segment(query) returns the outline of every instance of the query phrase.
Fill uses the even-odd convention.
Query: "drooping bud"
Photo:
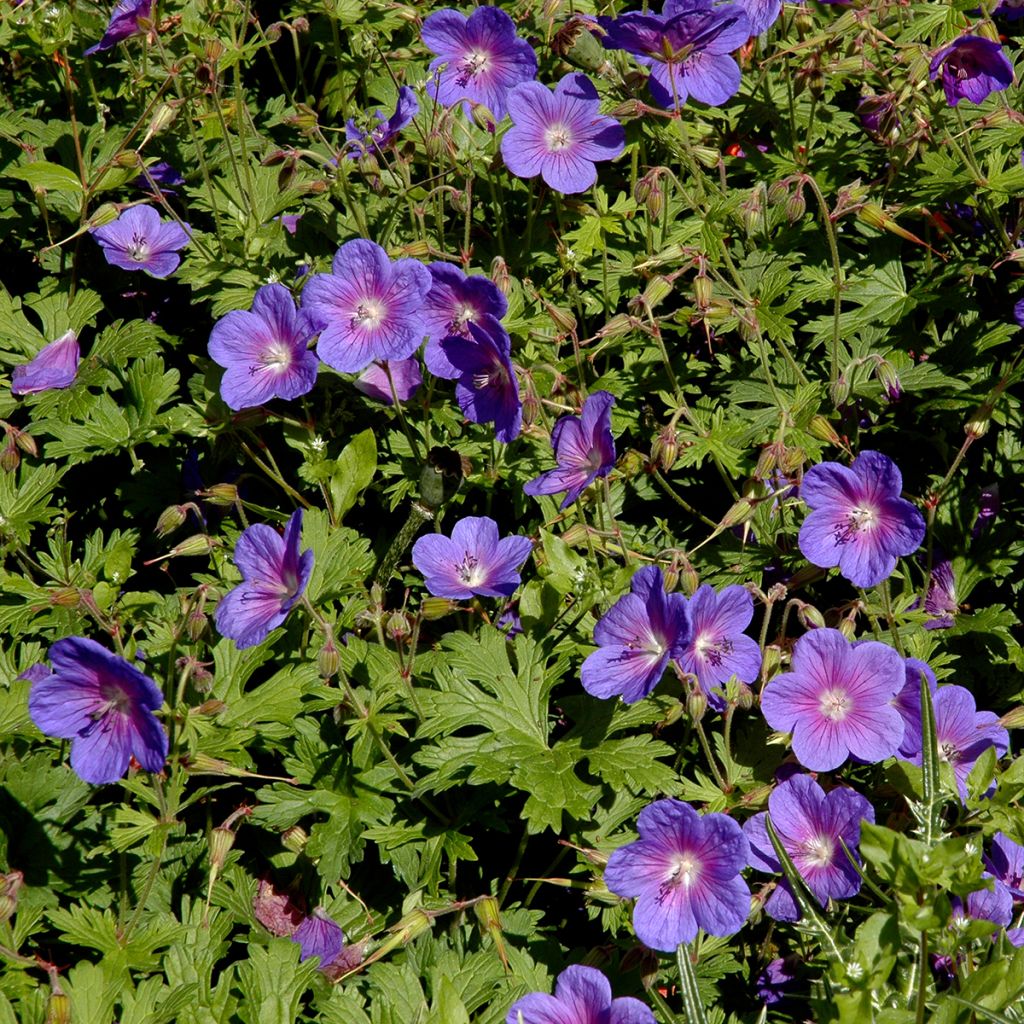
[[[0,469],[9,473],[15,471],[20,463],[20,455],[16,444],[9,440],[0,454]]]
[[[897,374],[894,367],[887,360],[883,359],[876,364],[876,376],[887,398],[890,403],[898,401],[902,394],[902,388]]]
[[[652,443],[651,455],[652,461],[658,465],[664,473],[670,471],[678,458],[679,447],[678,440],[678,433],[672,425],[666,425],[659,432]]]
[[[154,531],[159,537],[164,537],[178,529],[186,521],[188,509],[186,505],[173,505],[166,508],[159,516]]]
[[[782,658],[780,649],[776,646],[772,645],[767,645],[763,653],[762,664],[762,673],[761,677],[766,680],[770,679],[781,666]]]
[[[212,504],[221,507],[229,507],[235,505],[238,500],[238,489],[236,485],[228,483],[218,483],[203,491],[198,493]]]
[[[458,605],[453,599],[438,597],[427,597],[422,600],[420,607],[422,617],[426,620],[431,621],[439,619],[451,613],[457,609]]]
[[[710,308],[713,297],[713,285],[707,274],[703,270],[694,278],[693,287],[695,300],[695,304],[698,310],[703,311]]]
[[[554,35],[551,45],[553,51],[569,63],[585,71],[598,73],[609,64],[606,52],[593,34],[592,29],[597,27],[595,23],[578,15],[573,15]]]
[[[186,557],[207,554],[218,544],[217,540],[205,534],[195,534],[176,545],[166,557]]]
[[[811,417],[807,428],[809,433],[819,440],[841,447],[842,445],[841,439],[829,420],[821,414],[817,414]]]
[[[189,615],[186,621],[186,632],[192,642],[197,642],[204,634],[208,627],[208,618],[201,608],[196,608]]]
[[[801,624],[807,629],[824,628],[826,624],[824,616],[820,610],[810,604],[802,603],[797,610],[797,617]]]
[[[490,896],[481,900],[474,905],[475,914],[483,927],[491,937],[500,958],[507,971],[509,966],[503,935],[499,904],[496,898]]]
[[[672,293],[673,289],[672,283],[662,275],[655,275],[648,283],[643,293],[643,298],[645,305],[648,309],[654,309],[666,298]]]
[[[51,993],[47,1004],[46,1019],[46,1024],[70,1024],[72,1019],[70,999],[66,994],[55,988]]]
[[[851,387],[849,379],[842,373],[835,382],[830,385],[829,391],[833,404],[837,408],[845,404],[849,398]]]
[[[38,457],[38,446],[34,438],[28,433],[13,427],[11,429],[11,436],[19,448],[24,452],[34,457]]]
[[[502,293],[507,296],[510,290],[510,276],[507,263],[502,256],[497,256],[492,259],[490,274],[491,280]]]
[[[686,706],[687,714],[694,723],[700,722],[705,715],[708,707],[708,701],[707,697],[699,687],[695,687],[688,695],[686,701]]]
[[[790,195],[785,204],[785,215],[791,224],[795,224],[803,218],[806,212],[806,200],[804,196],[802,184],[798,184]]]
[[[323,679],[330,679],[339,672],[341,665],[341,658],[333,636],[329,636],[321,648],[318,655],[318,672]]]
[[[736,703],[737,707],[743,710],[749,710],[753,705],[754,698],[752,689],[747,683],[741,682],[737,682],[736,687]]]

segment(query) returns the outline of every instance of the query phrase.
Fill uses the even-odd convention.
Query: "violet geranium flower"
[[[138,176],[129,183],[135,188],[152,193],[154,184],[159,194],[174,195],[178,186],[184,185],[185,179],[172,165],[165,161],[158,161],[146,167],[146,173]]]
[[[1015,901],[1024,901],[1024,847],[1012,840],[1001,831],[994,836],[989,856],[984,858],[986,866],[996,880],[1005,885]]]
[[[527,537],[514,535],[499,539],[497,523],[488,517],[464,517],[454,525],[450,538],[438,533],[426,535],[418,539],[412,549],[412,563],[423,574],[426,588],[434,596],[455,599],[467,599],[475,595],[498,597],[510,597],[521,583],[519,570],[532,551],[532,541]]]
[[[344,948],[344,936],[342,928],[321,908],[317,906],[309,916],[305,918],[291,936],[292,940],[298,943],[301,949],[300,961],[304,961],[313,957],[319,957],[319,970],[326,970],[341,954]]]
[[[187,224],[183,226],[174,221],[162,221],[156,210],[146,204],[125,208],[116,220],[100,227],[89,229],[102,248],[108,263],[129,271],[145,271],[155,278],[167,278],[181,263],[178,251],[189,243],[191,229]]]
[[[72,637],[56,641],[47,652],[53,673],[33,684],[29,697],[29,713],[34,723],[45,734],[71,740],[70,767],[86,782],[100,784],[117,781],[126,773],[131,755],[149,772],[162,770],[168,752],[168,736],[152,712],[160,708],[164,699],[155,682],[125,660],[88,638]]]
[[[562,194],[574,194],[586,191],[597,181],[596,161],[614,160],[625,148],[625,131],[620,123],[611,117],[600,113],[600,101],[593,83],[582,73],[569,73],[559,81],[553,92],[539,82],[523,82],[509,93],[507,103],[513,125],[501,140],[501,152],[507,168],[519,178],[532,178],[539,174],[549,187]]]
[[[937,691],[937,682],[933,671],[925,662],[908,657],[905,661],[905,683],[892,702],[904,721],[904,734],[897,751],[898,756],[904,759],[908,759],[920,754],[922,742],[921,679],[923,674],[933,699]]]
[[[935,694],[934,703],[939,760],[948,763],[952,768],[961,800],[966,801],[968,796],[967,779],[975,763],[984,751],[994,746],[1000,757],[1008,751],[1009,737],[1007,730],[1000,725],[998,717],[991,711],[977,711],[974,695],[963,687],[951,685],[939,688]],[[908,760],[917,765],[922,765],[921,745],[918,744],[918,752]]]
[[[143,31],[141,21],[152,21],[152,11],[155,0],[120,0],[110,15],[107,27],[100,41],[84,51],[85,56],[111,49],[119,42]]]
[[[302,308],[312,314],[320,333],[316,351],[323,361],[339,372],[358,373],[375,360],[400,360],[412,356],[423,340],[422,308],[431,285],[431,278],[425,266],[417,260],[408,258],[391,262],[381,246],[364,239],[354,239],[342,245],[334,257],[331,274],[315,274],[305,285],[302,296]]]
[[[517,377],[511,362],[511,341],[503,326],[493,316],[484,314],[478,322],[468,321],[469,338],[452,334],[440,343],[445,357],[459,372],[456,394],[457,401],[467,419],[476,423],[494,422],[496,439],[503,443],[509,443],[519,435],[522,423],[522,408]]]
[[[925,534],[924,520],[917,508],[901,497],[902,477],[898,468],[887,456],[874,451],[862,451],[849,468],[833,462],[822,463],[809,469],[803,478],[800,495],[812,510],[801,526],[798,541],[801,552],[814,565],[825,568],[838,566],[842,575],[857,587],[872,587],[892,574],[899,556],[911,554],[920,546]]]
[[[558,976],[554,996],[536,992],[526,995],[513,1004],[506,1017],[506,1024],[517,1024],[521,1020],[526,1024],[655,1024],[655,1019],[650,1009],[637,999],[629,997],[612,998],[611,986],[605,975],[595,968],[581,965],[571,965]]]
[[[243,582],[223,597],[216,608],[215,620],[218,632],[234,640],[240,650],[262,643],[273,629],[281,625],[306,588],[313,568],[313,551],[308,549],[300,554],[301,533],[303,513],[301,509],[293,513],[286,526],[283,537],[273,528],[264,524],[254,524],[243,532],[236,543],[234,560],[243,577]]]
[[[580,417],[570,414],[562,415],[552,428],[551,443],[558,465],[523,485],[524,493],[534,496],[567,492],[560,507],[564,509],[579,498],[583,491],[597,478],[607,476],[614,466],[616,454],[611,428],[611,409],[616,400],[606,391],[596,391],[585,400]]]
[[[841,786],[827,793],[808,775],[795,775],[774,789],[769,798],[769,810],[756,815],[744,823],[743,830],[750,845],[750,865],[761,872],[780,873],[781,866],[767,831],[766,818],[770,819],[781,844],[818,902],[824,907],[829,899],[849,898],[861,889],[861,877],[843,850],[842,842],[856,858],[862,821],[874,822],[874,811],[869,800],[850,789]],[[765,905],[766,912],[776,920],[797,921],[801,915],[788,880],[782,878]]]
[[[690,634],[690,628],[685,599],[681,594],[666,594],[661,568],[650,564],[638,570],[631,579],[631,592],[623,596],[601,617],[594,630],[594,639],[600,648],[585,659],[581,671],[581,682],[587,693],[602,698],[621,696],[626,704],[635,703],[650,694],[658,684],[670,660],[679,656]]]
[[[877,641],[866,641],[853,646],[840,631],[822,627],[802,636],[795,645],[790,672],[777,675],[764,688],[761,700],[762,713],[772,729],[792,733],[792,748],[799,762],[810,771],[827,771],[839,767],[850,755],[869,763],[879,762],[895,754],[903,738],[904,723],[892,700],[906,683],[904,661],[895,650]]]
[[[1004,90],[1013,82],[1013,66],[1002,50],[1000,43],[980,36],[964,35],[936,53],[930,64],[930,79],[934,81],[940,74],[948,105],[955,106],[964,98],[978,105],[993,92]]]
[[[421,34],[423,42],[437,56],[428,67],[434,77],[427,87],[428,93],[444,106],[451,106],[462,100],[482,104],[500,120],[506,115],[506,95],[515,84],[535,79],[537,68],[536,55],[528,43],[517,36],[514,23],[507,13],[495,7],[483,6],[475,9],[469,16],[448,8],[434,12],[424,21]],[[469,103],[463,102],[464,113],[469,117]]]
[[[506,297],[490,278],[483,275],[467,275],[454,264],[439,262],[427,266],[433,282],[423,312],[424,325],[428,338],[424,353],[424,360],[429,371],[435,376],[447,379],[457,379],[461,372],[447,358],[441,345],[444,338],[455,335],[465,338],[469,337],[468,323],[479,322],[486,313],[499,321],[506,314],[508,306]]]
[[[423,382],[418,360],[414,357],[410,359],[373,362],[369,365],[353,383],[356,389],[373,399],[388,405],[393,404],[392,382],[399,402],[404,402],[414,395]]]
[[[758,642],[744,633],[753,615],[753,602],[750,592],[740,585],[730,585],[718,594],[712,586],[706,584],[699,587],[687,604],[690,626],[689,640],[683,646],[679,659],[680,667],[686,672],[695,675],[710,705],[718,710],[725,709],[725,700],[719,691],[733,675],[742,683],[752,683],[761,671],[762,657]]]
[[[307,349],[307,343],[316,333],[312,316],[306,311],[297,311],[292,295],[284,285],[274,283],[260,288],[254,297],[251,311],[235,310],[228,313],[214,324],[208,345],[210,357],[226,370],[220,385],[220,392],[226,404],[234,411],[261,405],[274,398],[293,399],[309,392],[315,386],[319,362],[317,355]]]
[[[940,556],[935,562],[930,573],[929,583],[924,605],[925,610],[931,616],[924,624],[924,628],[929,630],[949,628],[954,625],[954,617],[959,610],[959,603],[957,599],[955,578],[950,560]]]
[[[357,159],[365,153],[376,154],[381,152],[390,145],[405,126],[410,123],[419,111],[419,104],[413,90],[406,86],[400,86],[398,92],[398,97],[395,112],[389,117],[380,110],[376,110],[373,115],[378,122],[376,126],[365,131],[359,128],[354,119],[347,120],[345,129],[347,150],[349,159]]]
[[[749,890],[739,874],[748,864],[749,844],[737,822],[722,813],[699,814],[691,805],[675,799],[661,799],[647,806],[638,817],[639,840],[612,852],[603,876],[609,889],[620,896],[637,898],[633,916],[634,931],[640,940],[653,949],[670,952],[695,938],[699,927],[714,936],[731,936],[743,926],[749,913]]]
[[[30,362],[15,367],[12,372],[11,392],[16,395],[32,394],[54,389],[63,389],[71,386],[76,379],[80,356],[80,349],[75,331],[68,331],[60,338],[45,345]]]

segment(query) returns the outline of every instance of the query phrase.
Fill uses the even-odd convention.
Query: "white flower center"
[[[836,853],[836,846],[830,837],[823,835],[818,835],[802,844],[802,851],[804,859],[812,867],[827,867],[831,864]]]
[[[573,140],[572,134],[568,126],[562,123],[556,123],[546,128],[544,134],[545,144],[550,152],[558,152],[566,149],[572,144]]]
[[[138,235],[133,235],[132,241],[126,248],[127,255],[133,260],[140,263],[144,263],[149,261],[151,254],[151,248],[147,239]]]
[[[959,759],[959,751],[953,743],[949,742],[943,742],[938,744],[938,752],[939,760],[952,764],[955,764]]]
[[[859,533],[872,531],[878,525],[879,519],[877,510],[869,507],[854,507],[847,512],[845,517],[835,528],[835,540],[837,544],[843,544],[849,541]]]
[[[700,863],[693,854],[685,853],[675,855],[670,863],[670,871],[665,884],[669,886],[680,886],[687,888],[695,883],[700,874]]]
[[[711,633],[700,633],[696,639],[694,645],[696,656],[701,659],[705,659],[715,666],[721,665],[724,656],[732,652],[734,643],[727,638],[720,638]]]
[[[458,66],[457,84],[461,87],[465,87],[469,81],[479,74],[488,70],[491,62],[491,54],[478,50],[469,52],[463,57]]]
[[[842,721],[846,718],[853,706],[852,698],[843,690],[829,690],[821,695],[819,703],[819,710],[824,717],[836,722]]]
[[[365,299],[359,303],[351,320],[352,327],[361,326],[367,329],[374,329],[379,327],[386,315],[386,307],[378,300]]]
[[[486,568],[482,565],[477,557],[471,553],[466,552],[462,562],[456,566],[456,574],[462,583],[471,589],[482,584],[485,580],[487,575]]]
[[[292,366],[292,353],[288,346],[280,341],[276,341],[271,344],[260,354],[259,359],[262,369],[272,373],[279,374],[286,372]]]

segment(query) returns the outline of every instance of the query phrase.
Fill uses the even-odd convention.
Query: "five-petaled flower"
[[[933,81],[940,76],[948,104],[955,107],[964,98],[978,105],[993,92],[1004,90],[1013,82],[1013,66],[1003,51],[999,42],[980,36],[964,35],[936,53],[930,64],[930,77]]]
[[[532,541],[527,537],[514,535],[499,539],[497,523],[488,517],[464,517],[454,525],[450,538],[438,533],[426,535],[418,539],[412,549],[412,563],[423,575],[427,590],[434,596],[455,599],[467,599],[475,595],[488,596],[510,596],[521,583],[519,570],[532,551]]]
[[[45,345],[30,362],[14,367],[12,374],[11,392],[16,395],[32,394],[54,389],[63,389],[71,386],[76,379],[80,357],[80,348],[75,331],[68,331],[60,338]]]
[[[599,648],[585,659],[580,673],[583,688],[593,696],[604,698],[620,696],[626,704],[636,703],[654,691],[671,659],[679,657],[690,634],[685,598],[680,594],[666,594],[661,568],[651,565],[638,569],[631,581],[631,592],[623,596],[604,614],[595,627],[594,638]]]
[[[408,258],[391,261],[379,245],[364,239],[354,239],[342,245],[334,257],[331,274],[315,274],[304,287],[301,306],[312,315],[320,335],[316,352],[326,364],[341,372],[358,373],[375,360],[399,360],[411,357],[424,339],[422,311],[432,279],[426,267],[417,260]]]
[[[419,111],[419,103],[412,89],[406,86],[401,86],[398,91],[398,97],[395,111],[390,117],[378,109],[372,113],[378,124],[367,130],[360,129],[353,118],[348,119],[345,126],[346,144],[349,159],[357,159],[365,153],[376,154],[380,153],[394,141],[398,134],[415,116]]]
[[[1014,841],[1000,831],[993,839],[989,855],[985,859],[986,866],[996,880],[1005,886],[1015,901],[1024,901],[1024,847]]]
[[[625,130],[614,118],[600,113],[600,101],[595,87],[584,74],[570,72],[559,81],[553,92],[539,82],[526,82],[516,86],[508,96],[508,108],[513,124],[501,141],[501,151],[505,164],[512,173],[522,178],[532,178],[539,174],[549,187],[563,194],[580,193],[591,187],[597,179],[596,161],[612,160],[623,152],[625,144]]]
[[[904,661],[894,649],[874,640],[852,645],[838,629],[819,628],[801,637],[795,645],[790,672],[776,675],[762,692],[761,709],[772,729],[792,733],[792,748],[801,765],[813,771],[827,771],[838,767],[851,755],[867,763],[879,762],[895,754],[904,734],[903,719],[892,701],[906,683]]]
[[[441,344],[445,357],[459,372],[456,394],[457,401],[467,419],[476,423],[494,422],[496,439],[503,443],[509,443],[519,435],[522,423],[522,404],[519,397],[519,385],[511,360],[511,340],[501,323],[491,315],[485,313],[478,321],[467,321],[468,337],[453,335],[444,339]]]
[[[235,640],[237,647],[243,649],[261,643],[273,629],[282,624],[305,590],[313,568],[313,553],[310,549],[300,553],[303,510],[296,510],[288,521],[283,537],[273,528],[264,524],[254,524],[243,532],[236,543],[234,559],[244,581],[223,597],[216,608],[215,623],[221,634]]]
[[[653,949],[669,952],[695,939],[699,927],[714,936],[728,936],[740,930],[749,915],[749,890],[739,874],[748,864],[749,844],[737,822],[722,813],[699,814],[692,806],[675,799],[661,799],[647,806],[638,817],[639,840],[612,852],[603,876],[609,889],[620,896],[637,898],[632,918],[637,938]]]
[[[563,509],[578,499],[584,490],[597,478],[607,476],[614,466],[616,454],[611,428],[611,410],[615,400],[607,391],[597,391],[585,400],[580,417],[568,413],[560,417],[552,429],[551,442],[558,465],[526,483],[523,488],[525,493],[534,496],[567,492],[561,504]]]
[[[157,772],[163,768],[168,750],[168,736],[152,712],[160,708],[164,699],[154,681],[123,659],[88,638],[72,637],[55,642],[47,655],[54,671],[32,686],[29,697],[29,713],[34,723],[45,734],[71,740],[70,766],[84,781],[95,784],[109,783],[123,777],[132,755],[146,771]]]
[[[129,271],[145,271],[155,278],[167,278],[178,266],[181,260],[178,251],[189,243],[191,228],[173,221],[162,221],[158,213],[150,206],[138,205],[124,209],[116,220],[103,226],[91,229],[91,233],[104,250],[104,255],[108,263]]]
[[[718,594],[709,584],[699,587],[687,604],[690,626],[689,639],[683,646],[679,659],[680,666],[684,671],[695,675],[711,706],[719,710],[725,709],[725,701],[721,691],[728,680],[734,676],[741,682],[750,683],[757,679],[762,663],[760,647],[755,640],[744,633],[753,615],[753,601],[749,591],[738,585],[729,585]]]
[[[107,27],[100,41],[84,51],[85,56],[111,49],[119,42],[143,31],[143,22],[150,22],[152,19],[154,0],[119,0],[110,16]]]
[[[581,965],[571,965],[558,976],[554,995],[537,992],[531,993],[516,1001],[508,1011],[506,1024],[578,1024],[655,1024],[655,1019],[650,1009],[637,999],[629,997],[613,998],[610,983],[604,974],[595,968]]]
[[[448,8],[434,12],[424,22],[421,35],[424,43],[436,56],[429,69],[433,76],[427,87],[428,93],[446,107],[464,100],[482,104],[500,120],[506,114],[506,94],[516,84],[536,78],[537,57],[528,43],[517,36],[514,23],[507,13],[495,7],[483,6],[475,9],[469,16]],[[468,116],[468,102],[464,102],[463,107]]]
[[[798,541],[801,552],[812,564],[825,568],[838,566],[842,575],[857,587],[872,587],[892,574],[899,556],[911,554],[920,546],[925,534],[924,518],[915,506],[901,497],[902,477],[898,468],[887,456],[874,451],[862,451],[849,468],[830,462],[818,464],[807,471],[801,485],[800,496],[812,510],[801,526]]]
[[[843,842],[859,863],[858,849],[862,821],[874,822],[874,810],[866,798],[850,789],[842,787],[826,792],[808,775],[796,775],[775,788],[769,798],[769,811],[760,813],[744,823],[743,830],[750,845],[750,866],[762,871],[779,874],[781,866],[767,830],[766,819],[770,819],[779,841],[810,890],[824,908],[829,899],[849,898],[859,892],[862,878],[843,849]],[[788,879],[782,878],[765,905],[766,912],[776,920],[797,921],[801,916]]]
[[[293,399],[309,392],[315,386],[319,361],[314,353],[307,350],[307,342],[316,334],[313,319],[307,311],[297,311],[291,293],[283,285],[275,283],[260,288],[254,298],[251,311],[233,310],[214,324],[208,346],[211,358],[227,370],[221,379],[220,392],[225,402],[233,411],[258,406],[274,398]]]

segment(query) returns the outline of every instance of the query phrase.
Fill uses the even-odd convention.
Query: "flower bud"
[[[797,615],[798,619],[803,626],[807,629],[824,628],[827,623],[822,612],[815,607],[809,604],[804,603],[798,606]]]
[[[645,106],[639,101],[635,99],[628,99],[614,107],[609,111],[609,115],[619,120],[634,118],[640,116]]]
[[[700,722],[706,713],[708,706],[708,698],[700,688],[695,687],[688,695],[686,701],[686,708],[689,718],[695,723]]]
[[[140,147],[145,145],[148,141],[171,125],[176,118],[180,103],[171,102],[160,104],[151,119]],[[138,162],[137,156],[134,164]]]
[[[423,619],[430,621],[439,619],[455,611],[458,605],[453,599],[439,597],[427,597],[422,600],[420,608]]]
[[[500,256],[495,256],[491,264],[490,274],[491,280],[502,293],[507,296],[510,290],[510,276],[507,263],[504,258]]]
[[[187,557],[208,554],[216,544],[216,540],[205,534],[195,534],[181,542],[173,548],[167,557]]]
[[[385,628],[386,634],[393,640],[398,641],[408,637],[412,633],[411,624],[407,615],[401,611],[395,611],[386,619]]]
[[[977,408],[965,424],[964,431],[970,437],[977,439],[985,436],[989,430],[994,406],[986,402]]]
[[[470,101],[471,111],[471,118],[476,125],[494,135],[496,125],[496,119],[493,113],[485,105]]]
[[[50,995],[48,1002],[45,1020],[47,1024],[70,1024],[72,1018],[70,1001],[68,996],[62,992],[54,990]]]
[[[231,828],[219,827],[211,831],[208,843],[211,872],[211,886],[226,860],[227,855],[233,847],[235,837],[235,833]]]
[[[80,601],[80,592],[75,588],[66,587],[59,588],[51,592],[49,599],[52,606],[69,608],[77,606]]]
[[[647,309],[653,309],[672,293],[673,287],[670,281],[662,275],[655,275],[648,283],[643,293],[643,298]]]
[[[901,384],[894,368],[887,360],[883,359],[876,366],[876,376],[889,402],[895,402],[900,399],[902,392]]]
[[[16,444],[9,440],[0,455],[0,468],[9,473],[15,471],[20,464],[21,458]]]
[[[577,326],[575,317],[568,311],[560,308],[550,303],[545,303],[545,307],[548,315],[560,332],[564,334],[574,334]]]
[[[38,446],[35,440],[29,433],[15,428],[11,428],[11,435],[19,448],[24,452],[34,457],[38,457]]]
[[[752,689],[747,683],[741,682],[736,683],[736,705],[739,709],[748,710],[753,706],[754,698]]]
[[[207,716],[219,714],[226,709],[227,705],[222,701],[215,699],[211,699],[190,710],[191,713]],[[205,675],[207,678],[212,679],[212,675],[203,669],[196,669],[193,673],[193,684],[201,674]]]
[[[199,494],[215,506],[228,507],[235,505],[238,500],[238,489],[236,485],[228,483],[217,483]]]
[[[1024,728],[1024,706],[1017,706],[1006,713],[999,719],[999,723],[1003,728],[1010,729]]]
[[[756,510],[751,500],[747,498],[742,498],[731,506],[719,524],[722,529],[728,529],[746,522],[753,518]]]
[[[772,645],[767,645],[764,650],[762,660],[762,667],[761,678],[766,680],[770,679],[781,666],[782,658],[780,649],[776,646]]]
[[[713,285],[706,273],[702,272],[695,277],[693,287],[695,302],[697,309],[702,311],[710,308],[713,296]]]
[[[290,827],[283,832],[281,836],[281,840],[285,848],[296,854],[301,854],[304,850],[308,841],[308,835],[302,827],[296,825]]]
[[[330,679],[339,672],[341,665],[340,655],[333,637],[329,637],[320,649],[318,656],[318,672],[323,679]]]
[[[806,201],[804,197],[802,188],[797,187],[785,202],[785,214],[790,223],[794,224],[801,220],[804,216],[806,211]]]
[[[208,625],[208,618],[201,608],[196,608],[189,615],[186,621],[186,632],[192,642],[196,642],[203,636],[207,629]]]
[[[678,434],[674,427],[667,425],[661,429],[652,444],[651,455],[653,461],[665,472],[670,471],[677,460],[679,451]]]
[[[819,440],[827,442],[837,446],[841,446],[841,440],[838,434],[829,421],[822,414],[817,414],[811,417],[807,428],[809,433]]]
[[[700,583],[698,574],[691,562],[687,559],[684,559],[680,568],[679,577],[683,592],[689,597],[693,595],[699,587]]]
[[[839,407],[845,404],[849,397],[851,388],[850,382],[843,373],[829,388],[831,398],[835,407]]]
[[[770,205],[778,205],[785,202],[790,193],[790,184],[785,180],[773,182],[767,191],[767,198]]]
[[[629,334],[634,328],[635,324],[635,320],[627,314],[621,313],[613,316],[598,332],[598,337],[617,337]]]

